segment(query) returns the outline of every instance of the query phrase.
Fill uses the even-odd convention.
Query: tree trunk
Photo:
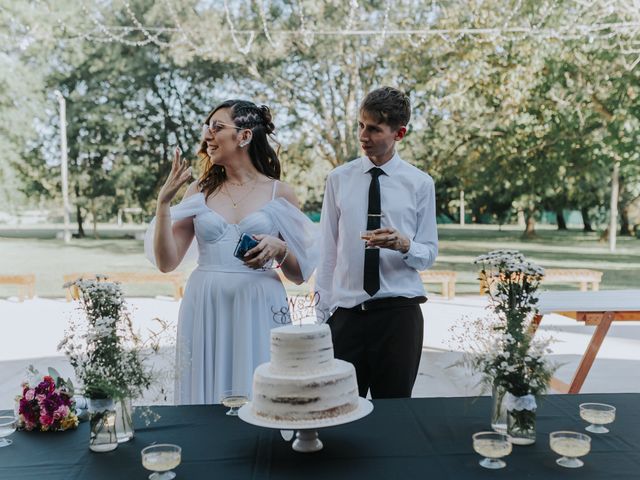
[[[472,209],[472,222],[478,224],[482,224],[482,215],[481,217],[480,209],[476,206],[472,206],[471,211]]]
[[[615,252],[616,248],[616,243],[618,212],[619,190],[619,178],[620,162],[615,160],[612,173],[612,185],[610,203],[610,214],[609,237],[609,248],[610,252]]]
[[[82,211],[80,206],[80,202],[78,200],[80,197],[79,187],[77,183],[74,186],[74,190],[76,197],[76,217],[78,228],[77,238],[85,238],[85,233],[83,227],[83,218]]]
[[[528,238],[532,238],[536,236],[535,225],[535,209],[528,209],[526,212],[526,227],[523,236]]]
[[[94,201],[92,198],[90,205],[92,219],[93,231],[93,235],[95,239],[99,239],[99,237],[97,229],[97,215]]]
[[[622,236],[631,236],[632,234],[630,226],[629,217],[629,205],[627,204],[621,208],[620,215],[621,219],[620,234]]]
[[[583,231],[586,232],[592,232],[594,231],[591,224],[589,215],[589,211],[587,207],[581,207],[581,213],[583,221]]]
[[[558,230],[567,230],[567,225],[561,208],[555,211],[556,215],[556,219],[558,228]]]

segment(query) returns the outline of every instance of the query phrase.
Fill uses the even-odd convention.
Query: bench
[[[589,269],[545,269],[545,273],[541,283],[575,283],[579,284],[580,291],[587,291],[590,283],[593,291],[598,291],[603,272]],[[490,282],[483,273],[480,273],[479,279],[480,281],[480,295],[487,293],[491,283],[495,282],[494,278]]]
[[[587,291],[590,283],[592,291],[598,291],[600,282],[602,278],[603,272],[589,269],[545,269],[545,274],[542,282],[559,283],[578,283],[580,287],[580,291]]]
[[[455,289],[457,274],[453,271],[446,271],[428,270],[419,273],[423,284],[436,283],[441,283],[441,293],[443,297],[449,299],[455,297]]]
[[[18,286],[18,292],[19,301],[22,302],[26,296],[26,298],[33,298],[35,293],[35,274],[25,274],[21,275],[0,275],[0,285],[11,285]]]
[[[184,295],[184,274],[180,272],[161,273],[125,272],[108,272],[101,274],[106,276],[108,281],[118,282],[124,284],[166,283],[172,284],[174,291],[174,299],[179,300]],[[95,279],[96,273],[71,273],[63,276],[65,283],[74,281],[79,278],[88,279]],[[77,287],[73,286],[67,289],[66,296],[67,301],[79,298],[79,292]]]

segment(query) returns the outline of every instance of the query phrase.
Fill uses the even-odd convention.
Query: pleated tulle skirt
[[[251,395],[253,372],[259,364],[269,361],[270,353],[270,330],[282,325],[282,312],[286,311],[287,303],[286,292],[275,270],[242,272],[214,271],[199,267],[190,275],[180,309],[177,333],[176,382],[176,404],[203,404],[220,403],[222,393],[231,390]]]

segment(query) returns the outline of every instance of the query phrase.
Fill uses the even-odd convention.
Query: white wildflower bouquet
[[[495,318],[492,328],[492,336],[486,343],[488,349],[472,353],[470,360],[471,366],[483,374],[484,381],[489,385],[503,388],[516,398],[545,393],[553,373],[557,367],[544,356],[551,351],[548,347],[551,339],[534,339],[534,331],[531,327],[533,318],[537,313],[537,290],[544,275],[544,269],[526,260],[521,253],[511,250],[497,250],[477,257],[474,263],[480,266],[480,273],[492,286],[489,290],[489,302]]]
[[[158,345],[146,345],[134,331],[119,283],[105,281],[107,277],[98,275],[95,279],[89,280],[79,279],[64,286],[68,288],[73,286],[78,289],[81,308],[84,312],[84,320],[72,319],[63,339],[58,346],[58,350],[64,352],[75,370],[77,379],[84,388],[84,395],[88,398],[110,398],[114,399],[137,398],[150,386],[153,376],[151,368],[145,364],[145,359],[149,352],[157,351]]]

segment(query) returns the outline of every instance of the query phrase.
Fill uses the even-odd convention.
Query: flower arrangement
[[[544,269],[526,260],[521,253],[511,250],[497,250],[477,257],[474,263],[480,265],[480,272],[492,285],[488,292],[490,307],[497,317],[497,322],[493,327],[498,335],[494,337],[490,351],[477,358],[477,365],[492,383],[503,387],[514,396],[536,395],[544,392],[555,369],[544,357],[550,340],[534,341],[531,325],[534,316],[537,312],[537,290],[544,275]]]
[[[145,363],[146,356],[159,348],[157,344],[146,345],[134,331],[119,283],[105,281],[107,277],[100,275],[90,280],[79,279],[64,286],[78,288],[81,308],[84,312],[85,322],[72,319],[63,339],[57,349],[65,353],[74,369],[77,379],[84,388],[84,396],[93,399],[113,399],[136,398],[149,388],[153,377],[153,371]]]
[[[59,377],[55,381],[52,376],[46,375],[35,387],[31,387],[28,382],[22,384],[22,395],[17,396],[18,408],[18,428],[29,431],[33,430],[48,431],[61,431],[77,428],[79,421],[75,409],[75,403],[73,399],[73,390],[68,388],[67,383]]]
[[[535,396],[544,393],[557,366],[544,357],[550,352],[549,345],[551,338],[534,337],[535,331],[532,327],[532,321],[537,312],[537,290],[544,275],[544,269],[526,260],[521,253],[511,250],[496,250],[476,258],[474,263],[480,266],[480,276],[488,281],[489,308],[493,311],[493,317],[488,338],[484,338],[482,347],[467,356],[466,361],[475,370],[481,373],[484,384],[507,392],[507,410],[513,414],[514,429],[526,430],[531,427],[531,412],[536,412]]]

